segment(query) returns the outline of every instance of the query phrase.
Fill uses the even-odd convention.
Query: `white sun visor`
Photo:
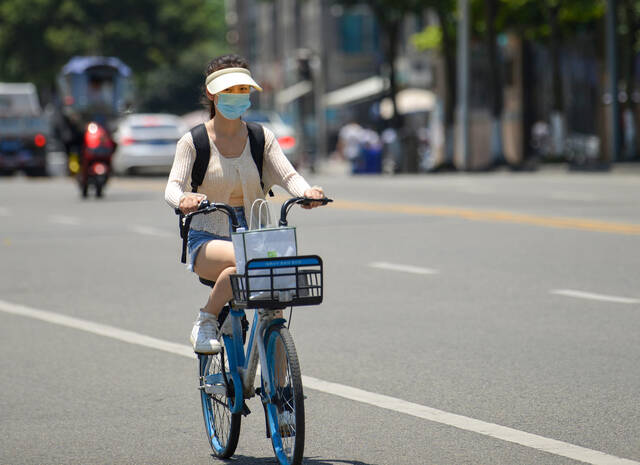
[[[216,94],[235,85],[248,85],[262,92],[262,88],[252,79],[249,69],[237,67],[235,68],[225,68],[217,71],[206,77],[206,87],[209,93]]]

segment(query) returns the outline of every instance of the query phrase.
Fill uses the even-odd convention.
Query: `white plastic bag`
[[[236,272],[240,274],[244,273],[246,262],[255,258],[270,258],[294,256],[297,254],[296,237],[296,232],[295,227],[284,227],[282,228],[269,228],[236,232],[232,234],[232,239],[236,262]]]
[[[236,262],[236,273],[244,275],[246,263],[250,260],[257,258],[266,258],[287,257],[297,255],[296,227],[263,227],[262,209],[267,203],[267,214],[269,214],[267,202],[263,200],[259,207],[257,226],[262,229],[255,229],[247,231],[237,231],[232,234],[232,239]],[[271,270],[251,270],[249,274],[248,285],[250,289],[271,290],[271,282],[269,277],[250,277],[267,275]],[[296,279],[293,274],[289,276],[274,277],[273,289],[296,289]],[[277,268],[273,270],[275,275],[295,272],[295,268]],[[253,227],[254,209],[257,200],[252,207],[249,225]],[[250,298],[262,297],[263,293],[251,292]],[[270,214],[266,222],[270,222]]]

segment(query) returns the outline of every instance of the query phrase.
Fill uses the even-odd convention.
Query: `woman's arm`
[[[165,200],[172,208],[180,208],[183,213],[188,213],[196,210],[200,202],[207,197],[203,194],[191,193],[187,191],[196,154],[191,135],[187,133],[177,142],[176,152],[171,170],[165,191]]]
[[[264,127],[265,141],[265,146],[263,170],[263,181],[266,192],[274,184],[279,185],[285,189],[293,196],[321,199],[325,196],[323,190],[320,186],[315,186],[311,187],[308,183],[295,169],[284,154],[273,133],[268,129]],[[313,203],[302,207],[306,209],[314,208],[321,205],[321,203]]]

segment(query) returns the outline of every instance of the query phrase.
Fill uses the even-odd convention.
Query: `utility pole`
[[[326,133],[326,111],[324,99],[325,89],[324,71],[322,49],[321,46],[311,58],[311,65],[313,73],[314,106],[316,123],[315,127],[316,137],[315,152],[312,157],[311,168],[315,173],[316,165],[320,158],[326,158],[327,154]]]
[[[610,157],[609,162],[614,162],[618,160],[621,145],[618,94],[618,60],[616,42],[617,16],[616,18],[617,8],[617,0],[607,0],[606,27],[607,64],[609,77],[609,90],[611,97],[611,126],[612,134],[610,140]]]
[[[458,24],[458,74],[457,78],[458,94],[458,138],[460,151],[462,159],[461,164],[461,169],[466,169],[469,165],[469,58],[469,39],[470,17],[469,0],[458,0],[459,17]]]

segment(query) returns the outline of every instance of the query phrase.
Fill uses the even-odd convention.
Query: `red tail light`
[[[92,170],[93,174],[100,175],[101,175],[105,174],[107,170],[105,165],[101,163],[97,163],[93,165],[92,166]]]
[[[294,147],[296,143],[296,139],[294,137],[290,136],[286,136],[278,138],[278,142],[280,146],[283,150],[286,150]]]
[[[34,142],[37,148],[38,147],[44,147],[46,144],[46,137],[42,134],[37,134],[34,138]]]
[[[68,106],[73,105],[74,103],[74,97],[69,95],[64,97],[64,104]]]
[[[112,147],[112,142],[108,136],[105,130],[101,126],[96,123],[90,123],[87,127],[85,134],[85,145],[89,148],[94,149],[102,145],[104,145],[108,147]]]
[[[123,137],[120,142],[121,145],[131,145],[134,143],[134,139],[130,137]]]

